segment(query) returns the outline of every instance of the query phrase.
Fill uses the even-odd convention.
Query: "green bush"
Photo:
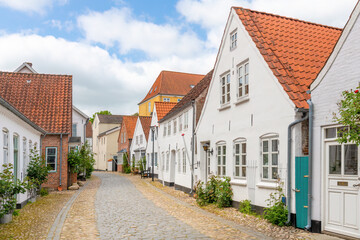
[[[41,196],[43,197],[48,195],[49,194],[48,189],[44,188],[41,188],[40,193]]]
[[[202,206],[209,204],[214,203],[220,208],[227,207],[231,206],[233,192],[230,183],[230,178],[226,177],[222,179],[216,176],[212,175],[209,180],[204,186],[204,182],[198,182],[195,188],[196,196],[196,200],[199,205]]]
[[[271,223],[280,226],[284,226],[286,225],[288,212],[285,205],[282,201],[283,196],[284,198],[283,189],[283,182],[280,182],[280,179],[278,179],[278,187],[277,187],[275,192],[270,194],[270,198],[266,200],[268,202],[268,206],[264,211],[264,218],[268,220]]]
[[[87,141],[80,147],[79,151],[73,151],[73,150],[68,153],[68,163],[72,173],[77,173],[78,175],[82,174],[87,178],[91,177],[92,172],[94,171],[94,167],[93,166],[95,162],[94,157],[93,159],[93,154]]]
[[[239,204],[239,211],[242,213],[252,215],[253,213],[251,205],[251,201],[249,200],[242,200],[244,201],[240,201]]]
[[[124,173],[127,173],[125,174],[131,173],[131,169],[128,161],[128,157],[127,153],[124,153],[123,156],[123,169]]]

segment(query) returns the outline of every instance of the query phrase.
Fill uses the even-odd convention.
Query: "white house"
[[[312,204],[312,218],[322,223],[320,229],[357,238],[360,238],[360,154],[359,146],[352,144],[339,144],[336,140],[339,128],[343,127],[334,122],[333,113],[338,114],[338,104],[342,98],[342,91],[354,91],[360,84],[360,46],[359,42],[360,34],[360,6],[358,2],[355,8],[326,64],[319,74],[315,81],[311,85],[311,98],[314,107],[313,134],[313,173],[314,179],[313,183]]]
[[[284,183],[287,206],[290,210],[289,220],[296,221],[296,226],[304,228],[307,224],[306,213],[306,204],[301,203],[298,194],[295,201],[295,179],[295,158],[308,154],[307,138],[308,132],[307,116],[309,107],[306,101],[311,97],[306,92],[330,54],[341,32],[339,29],[280,16],[241,8],[233,7],[230,12],[222,39],[205,103],[196,131],[197,141],[197,161],[200,161],[200,178],[205,182],[210,174],[230,177],[233,190],[233,203],[235,207],[239,201],[249,199],[254,208],[261,212],[267,205],[266,201],[278,185],[278,178]],[[203,149],[204,143],[210,146],[208,155]],[[318,231],[315,226],[312,230]]]
[[[72,135],[69,140],[69,150],[77,148],[85,143],[86,139],[86,126],[88,122],[89,118],[86,114],[73,105],[72,108]]]
[[[13,164],[15,177],[21,181],[25,179],[28,165],[30,161],[30,150],[36,147],[39,152],[41,141],[41,135],[46,133],[44,130],[31,121],[20,112],[2,98],[0,96],[0,127],[2,136],[0,139],[1,152],[0,157],[0,171],[3,170],[2,164]],[[17,207],[20,208],[24,206],[29,198],[28,193],[26,193],[17,195]]]
[[[193,134],[203,106],[209,84],[211,80],[213,71],[210,71],[200,82],[185,95],[183,99],[172,108],[163,118],[159,120],[159,134],[158,138],[159,150],[162,158],[159,179],[164,181],[166,185],[175,186],[175,188],[186,192],[191,192],[191,187],[198,179],[199,173],[199,164],[195,160],[195,155],[197,154],[193,149],[192,142]],[[194,170],[194,174],[192,177],[192,170]]]
[[[117,171],[117,161],[116,163],[117,156],[117,152],[118,146],[117,141],[121,126],[117,126],[117,127],[112,128],[103,132],[98,135],[98,139],[99,143],[98,148],[98,157],[99,161],[103,163],[105,162],[106,163],[105,167],[107,168],[101,170],[113,171]]]
[[[149,133],[150,131],[151,117],[139,116],[137,120],[134,132],[133,137],[130,148],[130,155],[131,165],[135,159],[135,164],[137,164],[142,158],[146,156],[146,150]]]

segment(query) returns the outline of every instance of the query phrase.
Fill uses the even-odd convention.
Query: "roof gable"
[[[66,75],[40,74],[26,73],[0,72],[0,94],[3,98],[17,109],[33,122],[49,133],[71,133],[72,113],[72,76]]]
[[[299,20],[237,7],[232,7],[240,20],[262,56],[275,76],[297,108],[309,108],[306,102],[310,97],[307,91],[331,53],[341,33],[341,29],[308,22]]]
[[[186,95],[188,91],[192,88],[191,85],[194,86],[204,77],[204,75],[187,73],[168,71],[162,71],[159,75],[150,89],[150,90],[143,100],[138,104],[140,104],[155,96],[160,94],[167,95],[177,95],[182,96]]]
[[[148,140],[149,133],[150,129],[151,121],[151,117],[139,116],[140,121],[142,126],[142,130],[143,129],[146,141]]]
[[[126,138],[128,139],[132,139],[135,130],[137,119],[139,117],[135,116],[123,116],[123,120],[122,127],[121,131],[125,131],[122,129],[125,129],[126,133]]]
[[[157,116],[159,123],[160,121],[163,117],[167,115],[170,110],[178,104],[174,102],[155,102],[155,107],[157,115]]]

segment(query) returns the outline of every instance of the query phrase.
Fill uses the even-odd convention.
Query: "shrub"
[[[79,151],[70,151],[68,155],[68,163],[71,170],[71,172],[76,173],[79,175],[83,175],[87,178],[89,178],[94,170],[93,166],[95,162],[94,157],[93,159],[93,154],[87,141],[80,147]]]
[[[244,201],[240,201],[239,204],[239,211],[242,213],[252,215],[253,213],[251,205],[251,201],[249,200],[242,200]]]
[[[19,216],[20,213],[18,212],[21,210],[14,210],[13,212],[13,216]]]
[[[47,196],[49,193],[47,189],[46,188],[42,188],[40,191],[40,194],[43,198],[43,196]]]
[[[47,179],[49,171],[49,167],[46,166],[46,163],[44,159],[40,156],[36,148],[34,150],[30,150],[30,161],[27,170],[27,184],[26,188],[30,191],[30,194],[32,197],[36,195],[37,190],[40,189],[41,185],[45,182],[47,181]]]
[[[283,189],[283,182],[280,182],[280,179],[278,179],[278,187],[277,187],[275,192],[270,194],[270,198],[266,200],[268,202],[268,206],[264,211],[264,218],[268,220],[271,223],[279,226],[283,226],[286,225],[288,212],[285,205],[282,201],[283,196],[284,198]]]
[[[123,156],[123,169],[124,173],[131,173],[131,169],[128,161],[128,157],[127,153],[124,153]]]

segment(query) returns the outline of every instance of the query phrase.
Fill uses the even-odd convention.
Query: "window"
[[[136,142],[137,146],[139,144],[139,140],[137,135],[136,137]]]
[[[143,144],[143,135],[140,135],[140,144]]]
[[[238,91],[237,96],[240,98],[249,94],[249,63],[247,62],[243,64],[241,64],[238,68]]]
[[[178,100],[177,98],[177,102],[180,102],[181,101],[180,97]]]
[[[151,102],[149,102],[148,105],[148,111],[150,114],[151,110]]]
[[[188,112],[185,112],[184,115],[184,129],[185,131],[188,127]]]
[[[184,148],[182,151],[183,156],[183,160],[182,164],[183,162],[182,169],[183,172],[185,175],[186,171],[186,153]]]
[[[32,141],[30,139],[29,144],[29,151],[31,152],[33,149]]]
[[[178,173],[182,172],[181,171],[181,163],[180,152],[178,149],[177,154],[177,159],[178,169]]]
[[[169,122],[168,125],[168,134],[170,137],[171,133],[171,122]]]
[[[170,98],[163,98],[163,102],[170,102]]]
[[[183,124],[182,119],[183,118],[181,114],[179,117],[179,131],[182,131]]]
[[[166,125],[164,125],[164,129],[163,136],[166,136],[167,129]]]
[[[235,158],[235,162],[234,160],[235,166],[235,177],[241,177],[245,178],[246,176],[246,143],[244,142],[236,142],[234,146],[235,150],[235,155],[234,153]]]
[[[72,124],[72,135],[73,137],[77,136],[77,124]]]
[[[278,177],[278,162],[279,154],[278,147],[279,143],[278,139],[270,138],[266,139],[262,139],[262,178],[265,179],[277,179]]]
[[[173,122],[173,131],[175,135],[177,131],[177,121],[176,118]]]
[[[3,130],[3,164],[8,164],[8,159],[9,153],[8,155],[9,145],[9,137],[8,132],[7,130]]]
[[[16,169],[18,170],[19,168],[19,164],[18,166],[19,162],[19,137],[17,135],[13,135],[13,156],[14,170]],[[18,178],[17,173],[17,171],[15,171],[14,174],[15,179],[17,179]]]
[[[23,169],[26,170],[27,162],[27,152],[26,154],[27,150],[26,152],[27,148],[27,142],[26,138],[23,138],[23,147],[22,145],[23,151]]]
[[[227,74],[221,77],[221,104],[225,104],[230,102],[230,73]]]
[[[46,147],[46,157],[45,155],[46,160],[46,164],[50,169],[50,171],[56,171],[57,155],[57,148],[55,147]]]
[[[236,48],[237,44],[237,32],[236,30],[234,31],[230,34],[230,50],[232,50]]]
[[[157,168],[158,164],[158,155],[156,151],[154,154],[155,165]]]
[[[220,176],[225,176],[226,174],[226,145],[224,144],[222,145],[218,145],[217,148],[217,156],[218,164],[217,174]]]
[[[161,168],[163,172],[164,171],[164,167],[165,163],[164,165],[165,161],[165,155],[166,154],[162,153],[162,158],[160,160],[161,164]]]
[[[170,171],[169,170],[169,163],[170,153],[167,153],[166,156],[166,172]]]

